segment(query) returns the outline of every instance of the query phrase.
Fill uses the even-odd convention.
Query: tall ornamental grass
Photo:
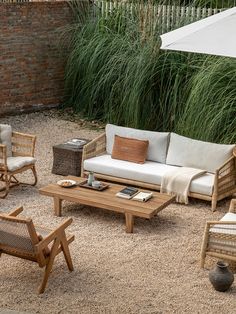
[[[225,142],[235,142],[235,122],[236,90],[235,86],[236,74],[232,77],[235,70],[235,62],[228,59],[188,53],[161,51],[158,24],[152,13],[148,13],[148,7],[142,3],[132,7],[132,14],[121,6],[115,9],[106,16],[87,14],[85,23],[80,17],[72,30],[71,49],[66,69],[66,105],[73,107],[75,111],[90,119],[98,119],[104,121],[138,128],[163,131],[175,131],[185,135],[206,140]],[[78,15],[82,15],[80,9]]]
[[[212,141],[226,143],[236,143],[236,60],[229,58],[219,58],[213,63],[211,62],[207,65],[203,64],[201,69],[193,76],[190,83],[190,92],[187,100],[185,109],[177,127],[177,130],[181,133],[196,138]]]

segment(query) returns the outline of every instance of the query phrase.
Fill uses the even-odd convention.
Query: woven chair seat
[[[32,242],[30,237],[29,236],[27,228],[25,228],[25,225],[19,224],[14,223],[14,224],[8,221],[0,221],[0,245],[8,245],[12,247],[13,248],[23,250],[29,253],[34,254],[34,250]],[[46,237],[52,230],[52,229],[45,228],[40,226],[35,226],[35,228],[36,232],[39,237],[39,241]],[[49,250],[50,250],[54,242],[50,242],[48,246]],[[48,251],[46,255],[48,255],[49,252]]]

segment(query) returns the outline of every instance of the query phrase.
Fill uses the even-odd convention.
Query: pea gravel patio
[[[154,220],[135,219],[135,234],[126,234],[124,230],[124,217],[118,214],[91,208],[81,208],[76,205],[67,203],[63,212],[65,217],[54,217],[52,209],[52,202],[50,198],[39,195],[38,188],[63,177],[51,175],[52,161],[52,145],[61,143],[65,140],[77,137],[92,139],[102,132],[83,127],[79,123],[62,120],[56,111],[38,113],[1,118],[0,123],[9,123],[16,130],[37,135],[37,147],[36,152],[39,181],[37,187],[20,186],[11,190],[7,198],[0,201],[0,211],[8,211],[19,205],[24,205],[26,216],[32,217],[35,223],[53,227],[59,224],[66,217],[73,217],[74,221],[70,228],[70,232],[75,234],[75,240],[71,246],[71,252],[75,268],[74,273],[69,273],[62,256],[57,258],[46,292],[42,295],[37,295],[36,291],[42,275],[37,266],[27,261],[4,255],[0,259],[0,309],[32,313],[77,313],[81,314],[94,313],[150,313],[154,314],[165,313],[235,313],[236,303],[236,284],[226,293],[220,293],[213,290],[208,280],[208,271],[199,269],[199,254],[205,221],[218,219],[227,211],[230,201],[220,202],[217,211],[212,213],[209,203],[193,200],[189,206],[173,204],[164,209]],[[212,267],[214,261],[208,260],[208,268]]]

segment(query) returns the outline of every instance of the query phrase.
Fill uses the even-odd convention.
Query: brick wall
[[[71,23],[73,19],[73,13],[66,2],[34,2],[30,3],[9,4],[0,3],[0,115],[25,111],[31,111],[53,107],[61,103],[63,96],[63,82],[66,51],[63,52],[59,40],[62,30],[61,28]]]

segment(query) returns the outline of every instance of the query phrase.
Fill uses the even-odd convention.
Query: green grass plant
[[[87,118],[139,128],[163,131],[175,131],[185,135],[205,140],[228,143],[236,141],[235,123],[236,91],[236,65],[234,60],[197,54],[166,51],[160,51],[160,30],[152,12],[150,2],[148,7],[142,2],[134,6],[132,14],[122,7],[115,8],[106,16],[86,14],[86,23],[79,16],[72,30],[71,49],[66,68],[66,88],[65,103]],[[76,14],[80,15],[82,11],[78,10]]]

